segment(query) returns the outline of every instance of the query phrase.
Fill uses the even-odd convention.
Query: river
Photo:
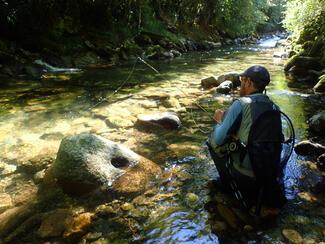
[[[68,135],[84,132],[96,133],[114,141],[125,144],[133,150],[159,164],[164,171],[164,177],[158,180],[153,193],[161,198],[153,200],[146,195],[138,196],[138,203],[144,197],[153,204],[137,204],[133,198],[122,198],[116,200],[132,202],[145,216],[136,223],[138,231],[131,233],[107,219],[97,223],[92,227],[92,232],[102,234],[101,238],[112,242],[123,241],[127,242],[136,241],[147,243],[216,243],[223,240],[240,239],[233,230],[228,230],[224,236],[218,235],[211,226],[211,213],[206,209],[206,205],[211,199],[211,189],[210,182],[218,177],[215,167],[208,155],[204,143],[213,125],[211,116],[216,108],[225,108],[234,100],[234,95],[220,95],[211,90],[202,90],[200,83],[200,79],[213,75],[218,75],[232,71],[241,71],[254,64],[261,64],[269,69],[271,76],[271,83],[267,90],[268,94],[292,120],[295,128],[297,141],[309,138],[307,120],[320,108],[325,105],[307,89],[289,88],[281,64],[282,60],[274,60],[272,54],[276,49],[269,42],[259,45],[228,47],[202,53],[189,53],[175,59],[166,61],[149,61],[150,65],[160,73],[155,72],[151,67],[137,59],[119,67],[85,70],[81,76],[70,80],[64,79],[44,79],[36,81],[17,80],[1,81],[0,106],[0,144],[2,151],[0,158],[0,191],[11,198],[11,204],[0,209],[0,213],[12,206],[22,204],[23,200],[17,198],[18,193],[35,192],[35,188],[32,176],[21,176],[21,166],[42,156],[54,159],[62,138]],[[177,131],[160,131],[156,133],[140,132],[133,128],[137,113],[174,111],[179,113],[183,126]],[[287,166],[286,177],[287,197],[293,201],[300,190],[300,179],[308,175],[306,167],[298,162],[306,159],[293,153]],[[246,236],[245,241],[262,239],[280,241],[279,235],[266,234],[271,230],[265,230]],[[310,174],[314,183],[320,179],[318,175]],[[200,104],[206,111],[198,107],[196,103]]]

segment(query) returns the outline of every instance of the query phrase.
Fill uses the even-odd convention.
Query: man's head
[[[266,86],[269,84],[270,80],[270,75],[268,71],[265,67],[259,65],[255,65],[250,67],[242,73],[240,74],[241,86],[240,91],[240,95],[243,96],[247,95],[253,92],[263,92]]]

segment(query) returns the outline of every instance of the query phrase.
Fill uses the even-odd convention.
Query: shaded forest
[[[9,1],[1,0],[0,5],[0,29],[2,30],[0,52],[10,52],[18,46],[33,52],[50,52],[61,55],[71,55],[85,49],[96,49],[97,53],[107,59],[121,58],[125,60],[127,56],[141,53],[140,47],[150,44],[159,44],[164,48],[170,48],[176,45],[182,37],[198,40],[221,41],[226,38],[232,38],[281,29],[281,20],[283,16],[284,0],[275,0],[269,1],[265,0],[197,1],[156,1],[144,0],[108,1],[101,0],[83,1],[41,1],[37,0],[25,1]]]
[[[217,45],[203,45],[201,41],[208,41],[222,44],[245,43],[240,41],[233,42],[234,38],[257,37],[262,33],[280,30],[287,30],[294,33],[294,40],[295,46],[293,55],[305,50],[312,54],[316,50],[322,50],[322,64],[324,64],[324,22],[324,11],[321,0],[310,0],[306,1],[294,0],[289,1],[279,0],[224,0],[194,1],[180,0],[176,1],[164,0],[157,1],[145,0],[127,0],[119,1],[89,0],[77,1],[73,0],[63,1],[16,0],[12,1],[0,0],[0,28],[2,33],[0,43],[0,63],[5,64],[25,64],[38,58],[42,59],[53,65],[66,66],[81,66],[98,63],[97,57],[102,58],[101,63],[109,63],[116,64],[131,57],[145,54],[146,57],[161,57],[164,51],[173,49],[182,52],[197,50],[207,50]],[[19,69],[0,73],[19,73]],[[195,44],[185,43],[189,40]],[[169,58],[173,54],[165,56]]]

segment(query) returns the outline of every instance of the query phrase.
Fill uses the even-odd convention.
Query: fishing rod
[[[194,117],[192,108],[190,108],[190,113],[192,120],[196,126],[202,133],[207,134],[211,132],[207,131],[206,131],[201,128],[200,127],[197,123]],[[163,75],[160,72],[147,62],[140,57],[137,58],[146,65],[156,73],[160,75]],[[202,111],[210,115],[208,116],[214,120],[213,116],[211,116],[209,111],[208,111],[197,102],[194,100],[193,99],[194,104],[198,106]],[[186,97],[188,94],[180,88],[176,86],[175,86],[177,90],[178,90],[184,94]],[[164,79],[170,84],[168,85],[172,86],[171,82],[167,79]]]
[[[144,60],[142,58],[138,57],[139,60],[145,64],[154,71],[158,74],[161,75],[161,73],[159,71],[149,64]],[[198,103],[195,100],[194,102],[199,108],[205,112],[210,114],[210,112],[208,111]],[[180,88],[176,86],[176,90],[177,89],[183,93],[185,95],[189,95]],[[170,81],[166,79],[167,82],[171,85]]]
[[[138,56],[129,74],[128,75],[127,79],[123,81],[123,83],[106,98],[103,99],[88,109],[90,110],[98,106],[104,102],[109,100],[112,97],[120,90],[121,90],[130,78],[134,72],[138,60],[140,61],[152,70],[157,74],[162,75],[159,71],[143,59],[142,58]],[[211,132],[207,131],[206,131],[201,128],[200,127],[197,123],[194,117],[192,108],[190,108],[190,113],[192,120],[196,126],[202,133],[207,134]],[[197,102],[198,101],[193,100],[194,104],[198,107],[204,112],[210,115],[209,116],[209,117],[214,120],[213,116],[211,116],[209,111],[208,111]],[[175,86],[177,90],[178,90],[187,96],[188,94],[180,88],[176,86]],[[172,86],[171,82],[167,79],[165,79],[170,85],[171,86]]]
[[[135,69],[138,59],[137,58],[132,68],[130,73],[128,75],[127,79],[123,81],[121,85],[115,90],[114,89],[113,93],[108,96],[108,97],[101,100],[91,107],[88,109],[90,110],[96,107],[106,101],[108,102],[109,99],[113,96],[120,90],[121,90],[128,80],[129,80],[133,73]]]

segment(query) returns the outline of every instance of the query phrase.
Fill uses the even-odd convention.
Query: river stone
[[[64,136],[64,134],[60,132],[54,132],[50,133],[44,133],[41,137],[40,135],[40,139],[47,140],[61,140]]]
[[[227,80],[223,82],[216,88],[216,90],[217,92],[223,94],[229,94],[229,93],[233,87],[233,85],[232,81],[228,80]]]
[[[311,117],[309,121],[310,129],[316,132],[320,135],[325,135],[325,111],[321,111],[321,112]]]
[[[14,190],[15,194],[12,196],[12,200],[15,206],[20,205],[27,203],[33,199],[35,199],[37,196],[38,189],[37,187],[32,180],[28,180],[28,181],[15,182],[16,184],[16,186]]]
[[[124,211],[129,211],[133,209],[134,208],[132,204],[130,203],[125,203],[121,205],[120,208]]]
[[[34,174],[39,171],[46,169],[48,166],[54,162],[54,158],[50,156],[44,155],[38,155],[28,160],[23,162],[18,166],[18,170],[19,172],[23,172],[27,174]]]
[[[72,222],[72,212],[68,209],[57,209],[52,211],[45,214],[41,224],[37,232],[37,233],[41,238],[56,237],[61,235],[66,229],[67,222]]]
[[[222,234],[226,232],[227,230],[227,224],[225,222],[221,221],[213,221],[211,224],[212,233],[213,232],[218,234]]]
[[[79,236],[83,235],[91,224],[94,216],[94,213],[85,212],[87,213],[82,213],[70,219],[66,222],[66,226],[65,230],[63,234],[64,238],[69,238],[69,237],[78,235]]]
[[[0,176],[3,176],[11,174],[15,172],[17,168],[17,166],[15,165],[8,164],[1,161],[0,162]]]
[[[33,179],[35,184],[39,184],[42,183],[43,179],[44,179],[46,170],[44,169],[40,171],[39,171],[34,174]]]
[[[151,179],[156,177],[162,173],[160,167],[151,161],[145,158],[140,156],[139,163],[134,166],[127,169],[126,173],[114,181],[112,187],[116,192],[125,194],[134,193],[146,190],[149,185]]]
[[[194,193],[187,193],[185,197],[186,201],[188,205],[188,206],[195,207],[198,203],[199,199],[198,195],[197,195]]]
[[[320,59],[316,57],[302,56],[301,54],[297,54],[293,56],[292,56],[287,62],[284,67],[284,69],[286,72],[288,71],[294,66],[300,67],[306,70],[311,69],[319,70],[320,66]]]
[[[164,105],[168,108],[177,108],[177,109],[181,108],[181,106],[178,100],[179,99],[177,99],[173,97],[172,97],[168,99],[163,102],[163,106]]]
[[[296,230],[290,229],[283,229],[282,232],[283,235],[290,243],[299,244],[303,243],[303,240],[301,236]]]
[[[306,141],[302,141],[296,144],[294,148],[296,153],[300,155],[319,155],[323,153],[325,153],[325,146],[324,146],[320,144],[311,142],[307,140]]]
[[[151,114],[144,114],[138,115],[138,119],[136,123],[137,127],[146,127],[157,126],[162,127],[166,129],[177,129],[181,126],[181,122],[179,118],[176,113],[168,112],[163,112],[165,113]]]
[[[17,228],[13,231],[4,239],[4,243],[17,243],[17,242],[22,235],[30,232],[34,230],[33,229],[39,226],[40,226],[43,214],[39,213],[38,213],[31,216],[26,220]]]
[[[7,209],[13,206],[12,200],[9,194],[5,193],[0,193],[0,200],[1,198],[0,205],[0,213],[1,213]]]
[[[232,210],[223,204],[218,204],[217,206],[218,212],[222,218],[226,221],[229,226],[234,229],[240,229],[239,221],[238,220]]]
[[[230,80],[233,84],[234,87],[240,86],[240,80],[239,73],[235,72],[228,72],[230,73],[226,73],[219,76],[218,77],[217,79],[220,85],[223,81]]]
[[[131,167],[139,163],[140,156],[129,149],[121,145],[115,143],[102,137],[92,134],[83,133],[78,135],[65,137],[61,142],[57,157],[50,171],[50,175],[58,180],[59,185],[67,192],[73,194],[80,194],[89,192],[99,186],[106,188],[110,187],[117,178],[126,172],[126,168]]]
[[[21,205],[22,206],[12,208],[7,210],[1,214],[0,215],[0,239],[6,235],[6,234],[10,233],[19,225],[24,222],[27,218],[33,214],[34,210],[34,205],[31,203],[27,203],[29,204]]]
[[[219,81],[217,77],[213,76],[209,76],[211,77],[206,77],[208,78],[201,79],[201,86],[206,89],[213,88],[211,87],[216,87],[220,85],[222,81]]]

